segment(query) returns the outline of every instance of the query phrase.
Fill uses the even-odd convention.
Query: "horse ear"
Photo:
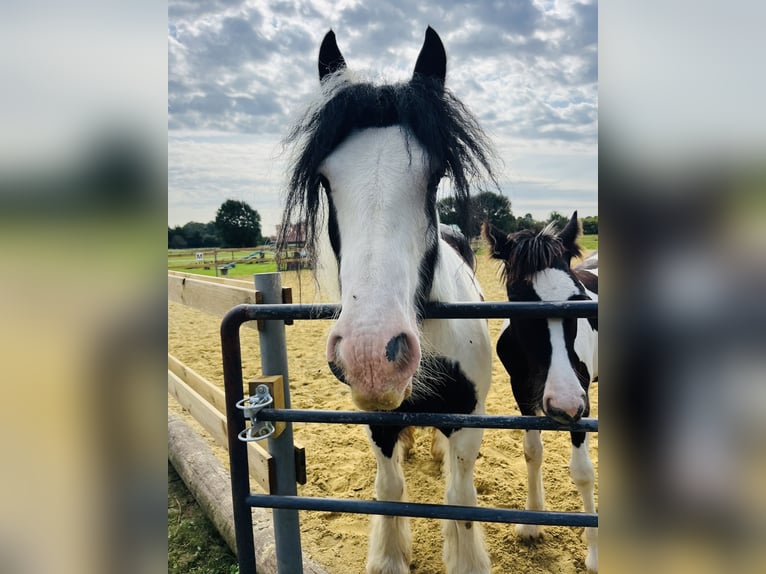
[[[425,35],[425,39],[414,68],[413,77],[420,75],[438,80],[443,84],[446,78],[446,51],[438,34],[428,25]]]
[[[323,40],[320,48],[318,60],[318,67],[320,82],[328,75],[346,67],[346,63],[337,45],[335,33],[331,30],[328,31]]]
[[[485,221],[482,225],[482,235],[490,246],[490,257],[496,259],[507,260],[510,254],[511,242],[508,235],[490,223]]]
[[[577,240],[581,233],[581,228],[577,212],[575,211],[566,225],[558,235],[559,238],[567,251],[573,256],[579,256],[580,252],[580,248],[577,244]]]

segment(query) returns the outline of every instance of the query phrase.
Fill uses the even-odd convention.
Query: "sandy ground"
[[[298,489],[301,495],[365,499],[374,497],[375,460],[362,427],[347,425],[295,424],[295,439],[306,447],[308,483]],[[547,527],[542,542],[531,545],[519,542],[512,525],[484,523],[485,539],[492,561],[492,573],[547,573],[566,574],[584,572],[585,544],[582,539],[583,528]],[[308,408],[346,410],[353,409],[348,390],[331,375],[324,358],[325,341],[331,325],[326,321],[301,321],[287,327],[290,389],[293,408]],[[506,508],[523,508],[526,500],[526,474],[522,443],[522,430],[486,430],[476,468],[476,484],[480,506]],[[301,512],[302,550],[334,573],[363,573],[367,546],[368,516],[314,512]],[[211,381],[223,387],[218,318],[169,302],[169,352]],[[568,473],[570,446],[568,433],[543,432],[545,449],[544,476],[547,510],[581,511],[581,500]],[[440,466],[430,456],[430,429],[418,429],[413,455],[403,464],[410,501],[434,503],[442,502],[444,487]],[[434,574],[444,572],[441,556],[442,538],[439,520],[412,519],[413,549],[412,573]],[[492,414],[519,414],[512,396],[508,375],[495,357],[493,368],[493,384],[487,400],[487,413]],[[499,281],[495,263],[480,256],[478,275],[487,300],[504,301],[505,293]],[[243,364],[245,380],[259,375],[258,337],[254,329],[242,328]],[[283,285],[293,287],[293,301],[310,302],[314,301],[313,282],[307,278],[301,281],[302,295],[298,296],[298,282],[295,273],[283,275]],[[598,478],[598,434],[591,436],[590,447]],[[598,387],[591,385],[592,416],[598,417]],[[490,320],[492,343],[497,340],[502,320]],[[216,453],[226,462],[225,449],[216,448]],[[173,410],[180,412],[180,408],[170,399]]]

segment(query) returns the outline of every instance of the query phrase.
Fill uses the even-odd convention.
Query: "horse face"
[[[587,320],[572,318],[549,318],[525,321],[520,327],[525,327],[519,338],[528,355],[535,358],[545,374],[541,407],[544,413],[551,418],[565,424],[575,422],[590,412],[587,392],[592,370],[583,338],[590,329]],[[587,299],[583,287],[572,275],[569,269],[550,268],[534,274],[528,288],[535,296],[530,300],[557,301]]]
[[[416,138],[399,126],[396,108],[377,101],[348,121],[354,129],[345,130],[331,145],[336,146],[322,162],[317,174],[325,191],[329,242],[337,263],[342,311],[327,341],[327,359],[334,374],[351,387],[353,401],[364,410],[389,410],[397,408],[412,393],[412,378],[420,363],[421,351],[418,330],[418,308],[428,296],[438,256],[438,227],[435,204],[436,187],[445,167],[434,167]],[[446,73],[446,53],[437,33],[429,27],[412,75],[414,81],[426,81],[442,88]],[[320,47],[318,66],[320,80],[325,87],[331,85],[336,72],[342,72],[347,65],[330,31]]]
[[[436,186],[432,182],[429,164],[417,142],[405,136],[397,125],[381,128],[371,128],[354,133],[326,158],[320,169],[328,205],[328,224],[332,247],[338,266],[342,311],[327,342],[327,359],[337,377],[350,386],[355,404],[364,410],[389,410],[398,407],[411,392],[412,378],[420,363],[421,353],[418,333],[417,302],[428,276],[432,275],[438,238],[435,205]]]
[[[549,417],[565,424],[577,421],[589,413],[587,390],[594,369],[595,339],[593,330],[586,319],[563,318],[535,319],[518,318],[510,322],[515,342],[524,354],[534,397],[540,396],[540,408]],[[591,299],[581,282],[575,277],[570,267],[572,257],[581,255],[576,240],[580,232],[576,211],[565,228],[556,234],[550,226],[538,234],[528,231],[523,231],[508,235],[490,225],[484,226],[483,233],[491,248],[491,256],[504,262],[507,293],[509,301],[559,301]]]

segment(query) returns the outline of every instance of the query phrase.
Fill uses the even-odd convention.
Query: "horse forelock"
[[[508,286],[521,281],[528,282],[537,272],[556,266],[561,266],[564,259],[565,249],[561,241],[557,236],[553,227],[549,225],[537,233],[530,230],[524,230],[514,234],[514,240],[510,253],[503,266],[503,278]]]
[[[510,247],[500,272],[507,286],[520,282],[530,282],[536,273],[549,268],[556,268],[564,270],[571,274],[570,262],[572,257],[582,257],[582,250],[575,240],[572,245],[565,245],[556,226],[555,222],[551,222],[538,232],[531,230],[523,230],[510,235],[509,240]]]
[[[488,139],[469,110],[447,89],[439,82],[418,76],[406,82],[377,85],[371,81],[361,81],[347,70],[343,69],[325,78],[318,96],[295,122],[282,142],[286,148],[292,147],[282,226],[283,234],[293,222],[305,221],[307,251],[314,256],[318,230],[322,222],[318,220],[321,188],[318,171],[325,159],[354,131],[367,128],[400,125],[406,138],[414,137],[424,152],[433,172],[451,177],[455,196],[467,199],[471,184],[485,181],[497,187],[493,166],[495,154]]]

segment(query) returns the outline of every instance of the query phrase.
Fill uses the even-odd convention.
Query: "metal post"
[[[302,557],[298,511],[293,509],[273,509],[273,516],[278,573],[283,574],[302,574]],[[281,375],[283,380],[285,408],[290,408],[290,400],[286,342],[284,320],[266,320],[259,334],[262,373],[267,376]],[[275,461],[276,481],[276,495],[297,495],[297,490],[292,423],[287,423],[285,429],[279,437],[268,440],[269,451]],[[263,294],[263,304],[282,304],[281,277],[280,273],[255,274],[255,289]]]

